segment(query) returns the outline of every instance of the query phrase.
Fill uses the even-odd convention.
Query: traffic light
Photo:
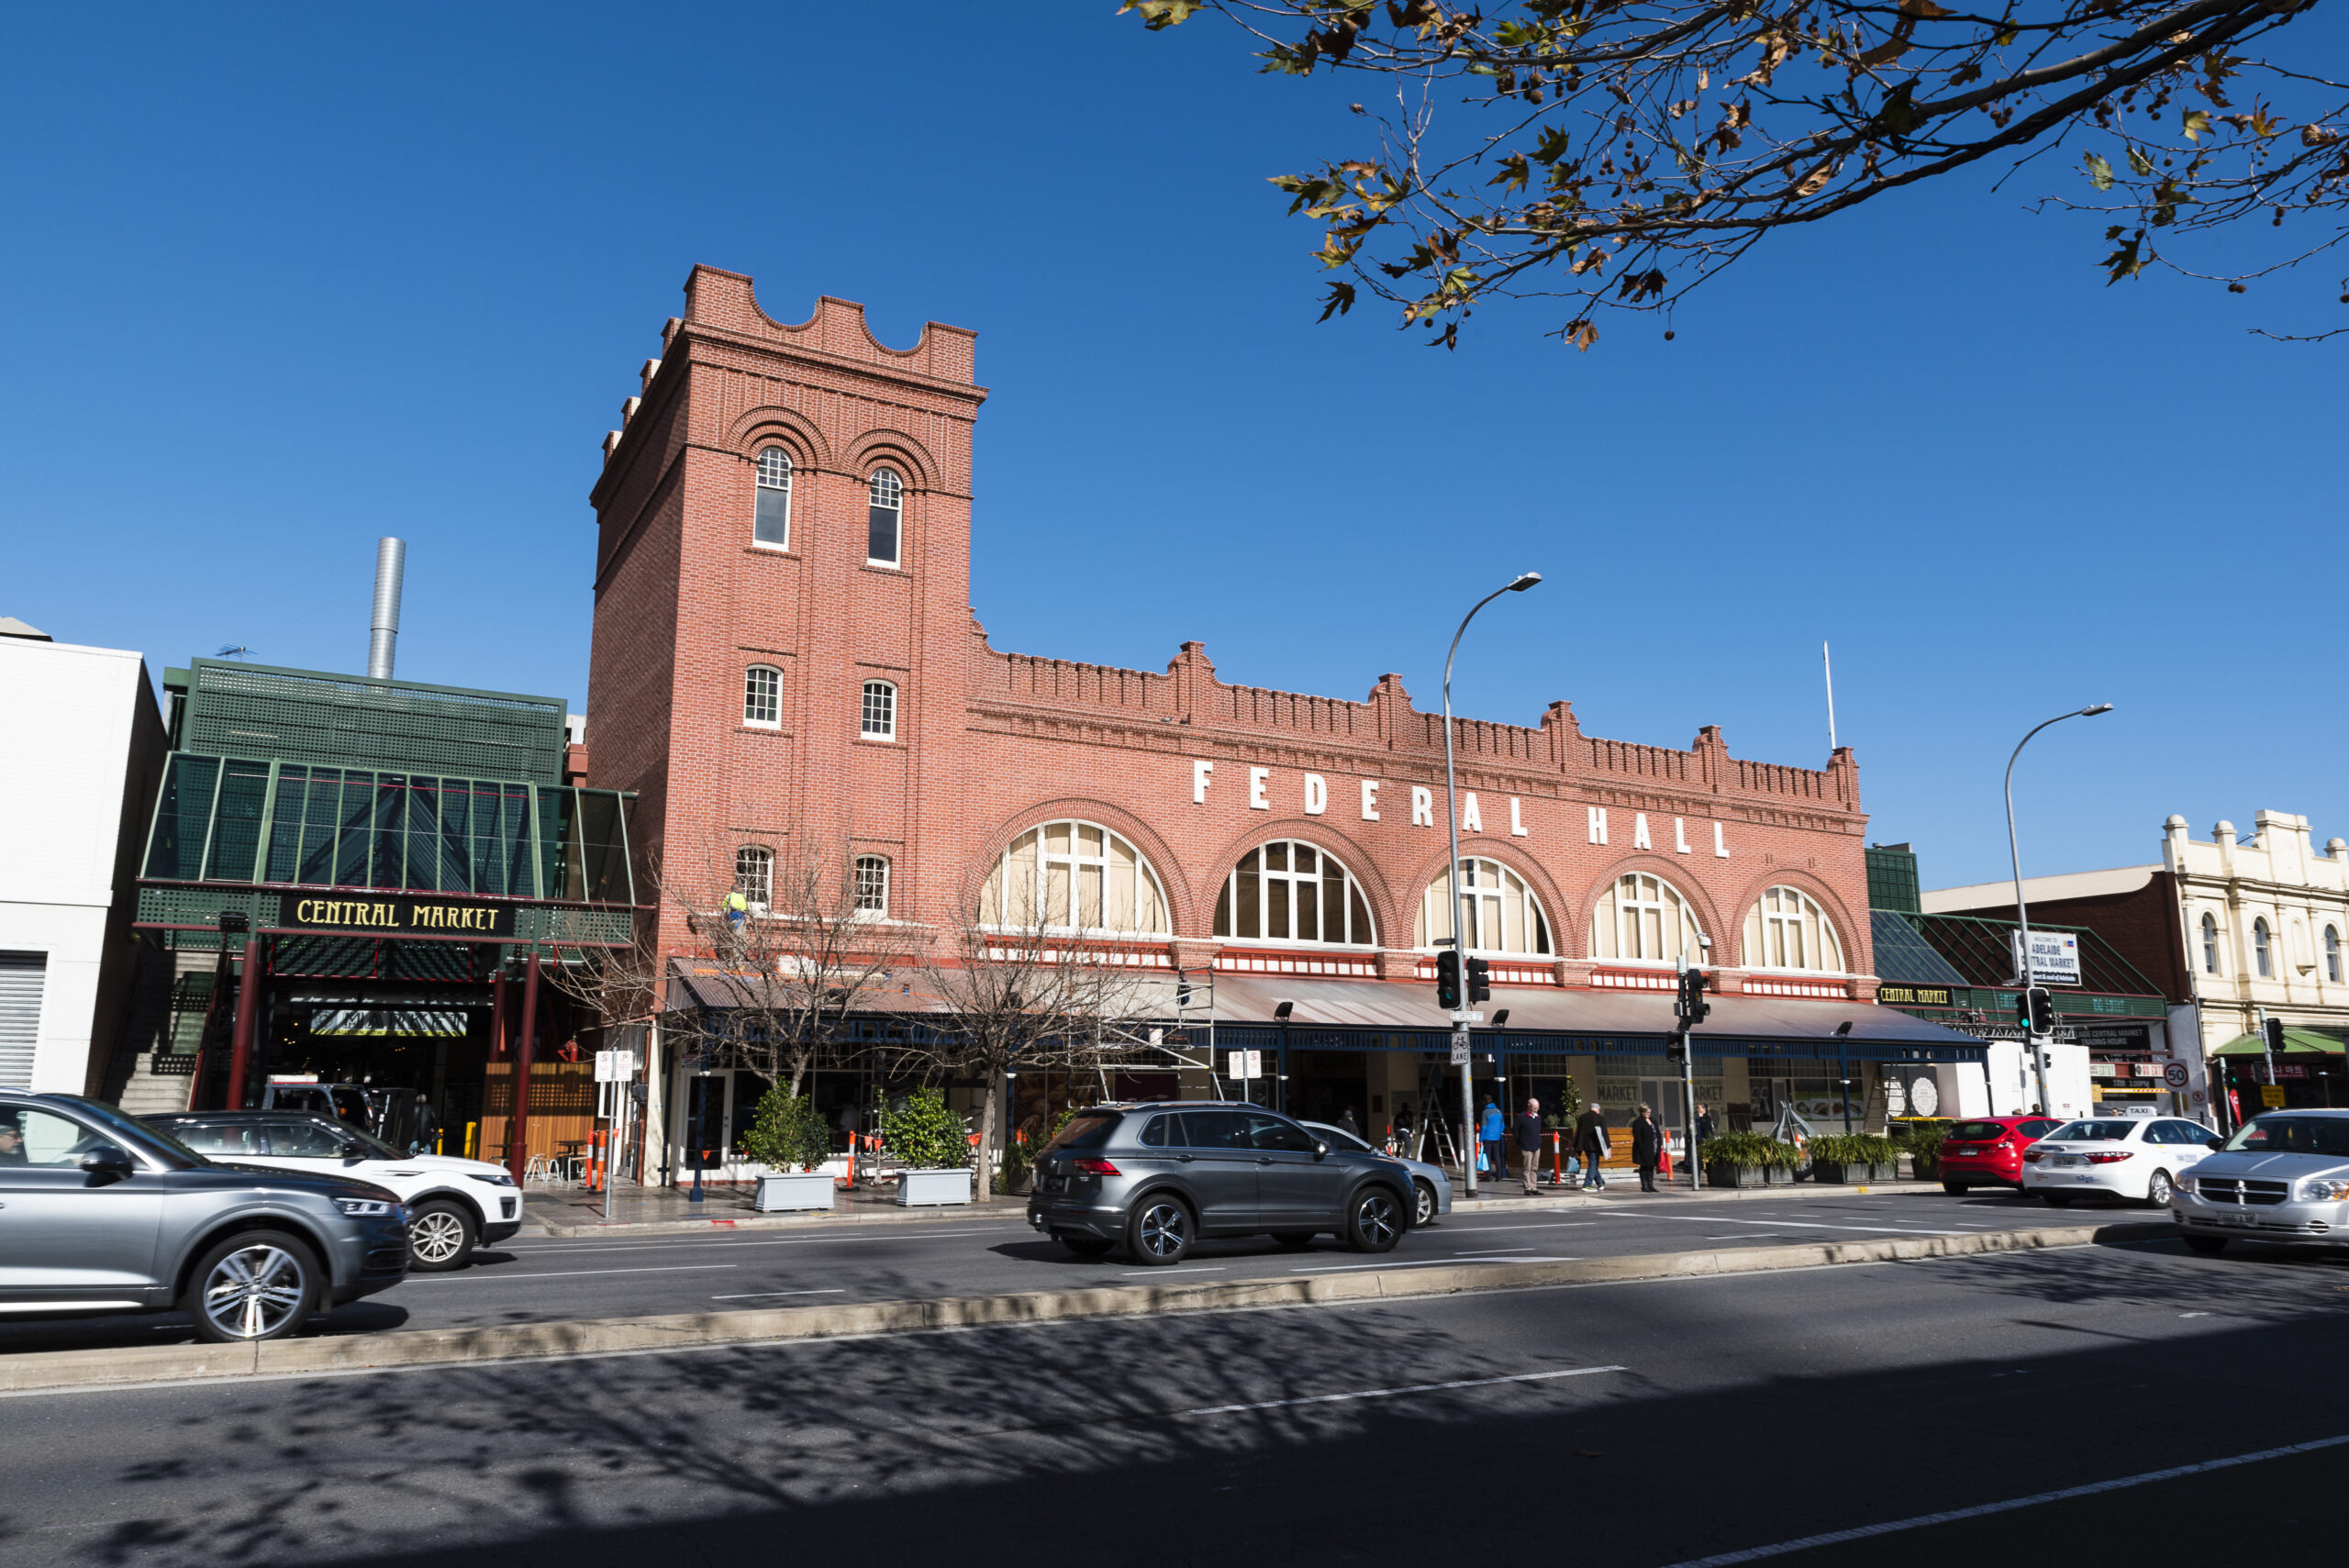
[[[2025,1026],[2032,1035],[2051,1035],[2056,1025],[2051,993],[2043,986],[2030,986],[2021,995],[2021,1011]]]
[[[1470,956],[1466,961],[1467,988],[1467,1000],[1471,1006],[1489,999],[1491,995],[1489,980],[1490,966],[1488,961]]]
[[[2280,1053],[2286,1051],[2285,1030],[2283,1021],[2271,1016],[2264,1020],[2264,1032],[2266,1048],[2270,1053]]]
[[[1668,1061],[1675,1066],[1685,1064],[1687,1058],[1687,1036],[1682,1033],[1675,1033],[1668,1038],[1666,1052]]]
[[[1457,1011],[1461,1006],[1460,963],[1458,952],[1446,948],[1439,951],[1436,957],[1437,976],[1436,981],[1438,1006],[1447,1011]]]
[[[1703,970],[1690,969],[1680,973],[1675,1011],[1684,1029],[1698,1026],[1709,1013],[1711,1005],[1703,998],[1709,980]]]

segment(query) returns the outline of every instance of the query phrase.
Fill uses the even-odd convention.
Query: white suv
[[[502,1241],[518,1232],[522,1219],[520,1193],[505,1169],[485,1162],[450,1156],[406,1154],[356,1127],[305,1113],[279,1109],[180,1113],[142,1118],[215,1162],[347,1175],[392,1190],[408,1207],[411,1264],[416,1271],[439,1272],[463,1267],[478,1244]]]

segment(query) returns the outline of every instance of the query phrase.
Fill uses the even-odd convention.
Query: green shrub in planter
[[[1700,1160],[1707,1167],[1761,1169],[1791,1168],[1798,1161],[1799,1152],[1791,1146],[1762,1133],[1731,1131],[1717,1133],[1699,1146]]]
[[[906,1167],[919,1169],[960,1168],[969,1163],[969,1132],[963,1120],[947,1107],[941,1092],[926,1087],[909,1094],[899,1109],[884,1109],[879,1122],[886,1151]]]
[[[1952,1123],[1947,1119],[1915,1119],[1902,1123],[1893,1140],[1909,1154],[1915,1174],[1923,1179],[1932,1179],[1937,1172],[1941,1149]]]
[[[815,1169],[831,1155],[829,1132],[809,1095],[794,1095],[782,1086],[773,1086],[763,1095],[755,1109],[753,1125],[740,1138],[739,1151],[746,1159],[782,1172]]]

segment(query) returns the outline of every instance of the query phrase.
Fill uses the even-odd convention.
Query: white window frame
[[[2263,916],[2254,919],[2253,926],[2253,954],[2255,977],[2263,979],[2274,978],[2274,938]]]
[[[1749,914],[1750,922],[1758,912],[1757,940],[1744,955],[1746,968],[1775,973],[1838,975],[1849,973],[1842,961],[1842,939],[1821,904],[1799,886],[1780,884],[1766,887]],[[1831,967],[1824,962],[1825,951],[1816,956],[1823,962],[1809,962],[1808,924],[1814,919],[1822,936],[1820,946],[1831,949],[1838,962]],[[1790,929],[1794,944],[1807,954],[1805,962],[1795,963],[1773,962],[1773,953],[1785,951],[1780,944]],[[1791,895],[1797,904],[1793,912],[1770,908],[1773,895]]]
[[[863,681],[861,690],[859,740],[892,744],[897,740],[898,686],[893,682],[876,678]],[[879,728],[875,728],[875,695],[880,697]]]
[[[751,913],[763,916],[770,912],[773,890],[774,851],[764,846],[739,846],[735,860],[735,887],[741,892]]]
[[[2324,928],[2323,943],[2326,981],[2338,984],[2343,980],[2342,944],[2339,929],[2335,925],[2328,923]]]
[[[1693,963],[1702,962],[1703,945],[1692,939],[1707,934],[1692,903],[1670,881],[1654,873],[1635,871],[1616,876],[1598,896],[1611,903],[1616,953],[1603,956],[1598,952],[1598,921],[1595,899],[1586,946],[1594,962],[1660,967],[1675,964],[1680,955],[1667,952],[1653,956],[1625,956],[1624,924],[1626,909],[1658,911],[1659,940],[1661,943],[1662,912],[1677,906],[1681,912],[1684,933],[1691,938],[1687,956]],[[1662,892],[1654,902],[1635,898],[1627,905],[1622,896],[1623,883],[1637,880],[1653,881]],[[1638,945],[1645,949],[1643,933]]]
[[[1216,926],[1233,928],[1216,934],[1230,942],[1282,948],[1375,948],[1375,917],[1371,913],[1365,886],[1349,866],[1318,844],[1296,840],[1271,840],[1252,847],[1230,869],[1219,896],[1213,919]],[[1252,856],[1256,862],[1255,875],[1259,878],[1259,925],[1270,926],[1272,886],[1280,885],[1287,930],[1297,930],[1297,889],[1302,883],[1315,885],[1317,906],[1324,913],[1318,923],[1326,932],[1328,899],[1319,891],[1330,884],[1321,866],[1332,866],[1348,889],[1340,903],[1344,937],[1279,937],[1238,932],[1240,878]],[[1317,858],[1314,871],[1296,872],[1296,851],[1302,847]],[[1265,864],[1264,851],[1280,848],[1289,869],[1275,870]],[[1365,936],[1353,933],[1353,904],[1360,898],[1364,919],[1372,928]]]
[[[1103,904],[1107,904],[1107,879],[1111,859],[1107,850],[1113,840],[1131,851],[1137,875],[1136,908],[1141,906],[1141,884],[1146,878],[1163,924],[1153,927],[1114,928],[1046,925],[1043,929],[1050,934],[1155,939],[1172,936],[1172,912],[1163,884],[1149,859],[1132,840],[1101,824],[1080,818],[1056,818],[1032,824],[1012,838],[983,884],[978,923],[982,929],[1019,931],[1030,929],[1026,922],[1010,917],[1008,882],[1012,851],[1024,838],[1035,836],[1030,909],[1047,910],[1051,871],[1056,866],[1067,868],[1070,884],[1070,910],[1072,920],[1083,906],[1079,882],[1085,872],[1097,869],[1104,882]],[[1071,849],[1065,853],[1048,851],[1051,828],[1067,826]],[[1103,853],[1089,856],[1079,850],[1084,828],[1102,834]]]
[[[857,855],[853,862],[854,917],[861,919],[885,920],[888,918],[891,865],[888,857],[876,854]]]
[[[904,484],[894,469],[885,465],[874,470],[868,484],[868,565],[901,571],[904,557],[905,531]],[[895,537],[896,554],[886,559],[871,553],[872,512],[888,509],[896,514]]]
[[[791,495],[795,468],[788,451],[779,445],[769,445],[760,449],[753,458],[754,493],[752,548],[786,552],[790,550],[791,529]],[[768,492],[777,492],[781,496],[783,537],[780,542],[759,539],[760,512]],[[781,483],[771,483],[770,456],[779,461]]]
[[[1488,857],[1463,856],[1460,862],[1461,897],[1471,939],[1464,951],[1518,959],[1556,958],[1556,929],[1531,881],[1503,862]],[[1415,940],[1419,951],[1440,951],[1434,916],[1444,908],[1449,894],[1449,877],[1441,875],[1424,890],[1416,919]],[[1506,938],[1507,925],[1503,906],[1513,884],[1531,918],[1523,923],[1527,945],[1521,948],[1485,944],[1481,939],[1497,928]]]
[[[774,730],[780,728],[780,697],[783,674],[778,667],[762,664],[752,664],[745,668],[743,695],[742,723],[745,727]],[[763,718],[752,717],[758,695],[759,677],[763,674],[769,678],[770,688],[766,695],[773,717]]]
[[[2200,929],[2203,946],[2203,973],[2212,975],[2221,975],[2222,972],[2221,928],[2214,915],[2206,910],[2201,917]]]

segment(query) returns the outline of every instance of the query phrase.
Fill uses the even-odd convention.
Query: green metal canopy
[[[2344,1054],[2344,1032],[2288,1026],[2284,1030],[2285,1045],[2280,1055],[2325,1055],[2341,1056]],[[2232,1038],[2211,1053],[2221,1056],[2265,1056],[2267,1051],[2266,1042],[2261,1034],[2247,1033]]]

